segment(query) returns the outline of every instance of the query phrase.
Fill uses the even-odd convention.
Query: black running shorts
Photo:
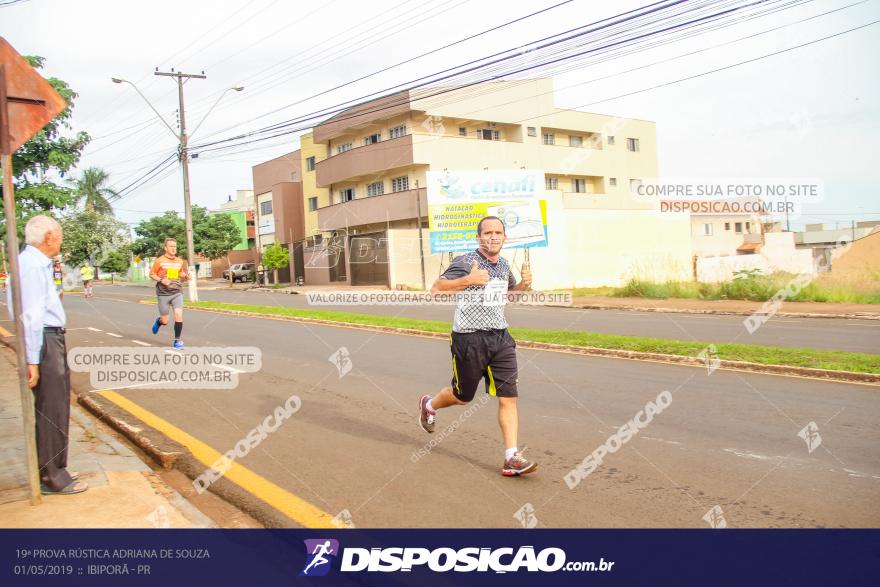
[[[504,397],[517,397],[517,386],[518,374],[515,341],[506,329],[499,330],[483,330],[470,333],[451,333],[451,349],[453,365],[452,387],[455,397],[468,403],[474,398],[480,379],[484,380],[487,393],[493,396]]]

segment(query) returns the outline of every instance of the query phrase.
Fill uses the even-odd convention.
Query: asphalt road
[[[873,353],[880,353],[880,321],[851,319],[774,317],[750,335],[743,324],[745,316],[725,315],[705,315],[673,313],[515,306],[511,305],[507,310],[508,322],[515,327],[557,330],[570,330],[717,343],[738,343],[785,347],[829,349]],[[452,315],[452,306],[309,306],[306,296],[277,294],[260,291],[243,291],[204,290],[199,292],[200,299],[249,304],[347,311],[361,313],[449,321]],[[153,297],[155,289],[148,287],[99,286],[94,288],[98,296],[137,300]]]
[[[504,478],[498,473],[503,455],[493,401],[441,412],[436,433],[430,437],[417,426],[415,409],[419,393],[432,393],[449,382],[449,346],[440,340],[191,311],[186,314],[184,336],[188,345],[253,345],[262,349],[263,367],[258,373],[242,375],[239,387],[231,391],[126,389],[119,393],[223,453],[294,393],[302,399],[302,408],[238,463],[332,515],[347,509],[357,527],[521,527],[515,514],[524,508],[539,527],[707,527],[704,515],[718,505],[729,527],[856,527],[880,525],[880,391],[878,387],[752,374],[655,363],[520,350],[521,440],[528,456],[540,462],[539,472],[522,478]],[[137,346],[132,340],[161,346],[171,342],[167,330],[155,338],[148,332],[155,308],[113,300],[67,296],[68,346]],[[672,393],[671,405],[571,491],[562,477],[665,389]],[[343,377],[328,359],[342,346],[349,350],[353,369]],[[798,432],[814,421],[822,441],[811,453]],[[440,441],[425,456],[418,456],[432,438]]]

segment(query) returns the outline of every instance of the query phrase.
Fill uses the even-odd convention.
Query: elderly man
[[[62,241],[62,229],[55,220],[47,216],[40,215],[29,219],[25,229],[25,238],[27,245],[19,255],[23,328],[20,340],[24,342],[28,374],[28,383],[34,393],[36,414],[36,440],[42,493],[46,495],[79,493],[89,488],[86,483],[77,481],[78,475],[67,471],[70,388],[64,327],[66,316],[53,280],[52,258],[60,253]],[[8,307],[12,312],[11,287],[8,294]]]

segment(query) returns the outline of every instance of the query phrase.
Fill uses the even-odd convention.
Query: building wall
[[[852,246],[832,257],[831,267],[832,273],[836,276],[850,276],[854,278],[864,278],[875,282],[880,281],[880,229],[875,229],[874,232],[853,242]]]
[[[253,190],[254,194],[261,194],[271,190],[273,185],[284,182],[302,182],[301,174],[300,151],[297,150],[252,167]]]
[[[308,206],[309,198],[317,196],[317,207],[324,207],[330,204],[329,196],[330,192],[327,188],[317,186],[316,170],[307,171],[306,162],[309,157],[315,157],[316,163],[324,160],[327,156],[327,145],[314,143],[312,132],[300,136],[301,168],[304,214],[304,232],[306,237],[313,236],[319,232],[318,228],[317,211],[309,211]]]
[[[742,245],[746,234],[761,234],[760,218],[747,215],[715,216],[700,215],[691,215],[691,231],[693,247],[693,255],[699,257],[705,257],[737,254],[737,248]],[[712,225],[713,234],[709,236],[704,234],[704,227],[707,223]],[[742,223],[743,230],[740,234],[735,231],[737,222]],[[726,222],[730,224],[730,230],[725,229]],[[745,226],[748,221],[749,229]]]

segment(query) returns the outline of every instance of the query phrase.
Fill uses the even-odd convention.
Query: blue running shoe
[[[175,339],[172,345],[175,350],[182,350],[184,349],[184,345],[181,340],[177,339]]]
[[[157,334],[161,326],[161,323],[159,318],[157,318],[151,328],[152,333],[155,335]]]

